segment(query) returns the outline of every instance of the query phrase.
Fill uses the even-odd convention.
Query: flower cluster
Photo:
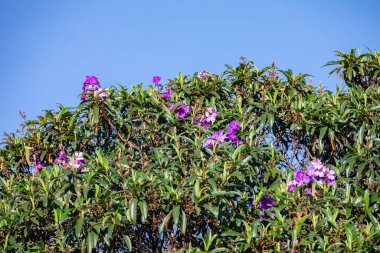
[[[205,77],[206,78],[209,80],[213,79],[212,78],[211,74],[205,70],[202,70],[202,71],[198,73],[197,77],[201,80]]]
[[[73,165],[75,169],[79,169],[80,168],[84,165],[87,164],[87,160],[84,157],[82,152],[75,152],[74,157],[74,163]],[[81,172],[83,172],[83,169],[78,170]]]
[[[93,76],[86,76],[86,80],[84,82],[82,86],[82,90],[81,101],[86,100],[86,98],[90,95],[94,95],[92,96],[97,97],[104,98],[108,96],[108,89],[102,89],[97,77]]]
[[[81,169],[78,171],[83,172],[83,170],[81,167],[86,164],[87,164],[87,160],[84,157],[82,152],[75,152],[74,155],[74,163],[70,163],[69,159],[67,155],[64,150],[61,150],[58,154],[57,158],[53,162],[60,165],[64,168],[69,168],[67,167],[72,166],[76,169]]]
[[[182,104],[177,107],[176,108],[174,112],[175,116],[179,118],[186,118],[188,115],[188,111],[190,110],[190,106],[189,105],[185,103],[186,104]],[[176,102],[167,108],[169,109],[167,110],[172,111],[174,107],[178,105],[178,102]]]
[[[54,163],[61,165],[64,167],[68,167],[69,165],[69,157],[68,159],[67,155],[64,150],[62,150],[58,153],[58,157],[54,160]]]
[[[288,183],[288,192],[294,192],[295,188],[301,186],[306,185],[310,186],[314,181],[321,182],[322,180],[326,182],[326,185],[335,185],[335,174],[334,170],[330,169],[323,164],[319,159],[315,159],[302,171],[294,171],[294,179]],[[311,194],[312,192],[311,187],[306,188],[306,193]]]
[[[223,132],[222,130],[216,132],[212,135],[207,135],[207,139],[204,143],[203,141],[202,147],[210,146],[213,147],[214,145],[218,146],[224,142],[227,137]]]
[[[210,124],[214,123],[216,120],[217,115],[219,114],[217,110],[212,108],[213,107],[208,107],[204,115],[200,115],[195,121],[196,125],[203,126],[201,127],[207,128],[211,125]]]
[[[242,144],[242,142],[236,135],[236,130],[237,132],[240,128],[241,127],[237,124],[236,120],[234,120],[230,122],[226,135],[225,133],[224,135],[222,130],[216,132],[212,135],[207,135],[207,138],[205,142],[203,142],[202,147],[211,146],[211,147],[215,145],[219,146],[221,144],[227,139],[233,142],[235,144],[234,145],[238,146]]]

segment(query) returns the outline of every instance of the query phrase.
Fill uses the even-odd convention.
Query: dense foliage
[[[157,75],[153,79],[154,85],[144,89],[142,85],[134,86],[129,92],[124,86],[102,89],[96,77],[87,77],[83,86],[82,101],[77,108],[68,108],[62,105],[56,110],[48,110],[36,120],[25,120],[21,134],[6,134],[0,153],[0,245],[4,251],[17,252],[94,252],[235,252],[376,252],[380,250],[379,198],[380,182],[380,130],[380,52],[359,53],[353,50],[348,54],[338,52],[339,60],[327,64],[337,67],[331,72],[338,74],[347,85],[332,92],[311,85],[306,74],[294,75],[291,70],[281,71],[274,65],[261,69],[243,58],[237,67],[228,66],[220,76],[203,71],[190,76],[180,75],[163,85]]]

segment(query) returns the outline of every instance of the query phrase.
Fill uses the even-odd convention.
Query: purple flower
[[[202,71],[197,74],[199,75],[197,75],[199,79],[203,79],[201,78],[205,77],[208,79],[211,79],[211,75],[205,70],[202,70]]]
[[[62,150],[58,153],[58,157],[54,160],[54,163],[60,164],[65,167],[69,165],[69,159],[66,154],[64,150]]]
[[[335,174],[334,170],[330,169],[326,166],[318,159],[311,161],[309,165],[307,165],[303,172],[299,171],[294,172],[294,180],[288,183],[288,191],[290,192],[294,191],[294,188],[305,184],[310,186],[313,182],[315,180],[319,182],[323,180],[326,182],[327,186],[334,185],[335,183]],[[306,194],[312,194],[311,188],[306,188]]]
[[[169,111],[173,111],[172,110],[178,103],[179,102],[174,102],[176,103],[171,104],[168,108]]]
[[[181,104],[181,105],[177,107],[175,111],[175,115],[179,118],[186,118],[188,115],[188,111],[190,110],[190,106],[187,104]]]
[[[297,184],[297,186],[299,186],[305,183],[306,184],[311,184],[313,180],[312,179],[309,175],[306,174],[301,171],[298,171],[294,172],[294,177]]]
[[[104,89],[100,88],[99,89],[95,89],[94,92],[94,96],[99,96],[100,98],[104,98],[108,96],[108,88]]]
[[[102,90],[99,82],[97,77],[93,76],[86,76],[86,78],[82,86],[82,92],[81,99],[82,101],[86,100],[86,99],[89,94],[92,94],[96,95],[98,91],[98,90]],[[104,95],[101,95],[101,97],[104,97]],[[99,95],[100,97],[100,94]]]
[[[288,185],[288,192],[293,192],[298,185],[296,181],[294,180],[290,180],[292,181],[288,182],[287,187]]]
[[[335,185],[335,174],[334,170],[331,170],[331,169],[325,174],[326,176],[325,180],[327,185],[329,186],[330,185]]]
[[[43,165],[41,161],[38,159],[36,159],[36,161],[35,165],[36,169],[38,172],[42,170],[43,169]]]
[[[238,146],[242,144],[242,141],[237,137],[236,133],[240,128],[240,127],[236,121],[237,120],[232,120],[234,121],[231,121],[227,130],[227,138],[233,142],[235,146]]]
[[[209,146],[213,147],[214,145],[218,146],[224,142],[227,137],[226,136],[226,135],[222,133],[224,132],[221,130],[216,132],[212,135],[207,135],[207,139],[202,145],[202,147],[206,147]]]
[[[95,87],[96,85],[98,89],[99,88],[101,87],[97,77],[95,76],[88,76],[87,74],[85,81],[82,86],[82,91],[85,92],[87,87],[92,89],[93,88],[97,88]]]
[[[299,243],[300,242],[296,239],[293,243],[294,246],[297,246]]]
[[[236,121],[237,120],[232,120],[229,125],[227,132],[228,133],[233,133],[241,129],[240,128],[240,127]]]
[[[314,192],[312,192],[312,188],[309,187],[305,189],[306,194],[310,195]]]
[[[158,85],[161,79],[161,77],[159,76],[154,76],[152,82],[157,85],[157,83]]]
[[[170,100],[172,93],[170,89],[166,89],[168,90],[165,92],[165,100],[168,101]]]
[[[75,152],[74,163],[73,167],[77,169],[79,168],[83,165],[87,164],[87,160],[84,157],[82,152]],[[82,171],[81,169],[80,171]]]
[[[195,119],[195,124],[199,126],[201,126],[207,129],[209,127],[210,123],[207,121],[206,120],[205,116],[203,115],[201,115]]]
[[[217,110],[213,109],[212,107],[208,107],[206,110],[205,116],[205,120],[209,123],[214,123],[216,121],[216,117],[218,114]]]
[[[271,208],[272,207],[276,206],[276,202],[274,201],[272,196],[268,193],[266,193],[260,200],[258,206],[261,209],[267,210]]]

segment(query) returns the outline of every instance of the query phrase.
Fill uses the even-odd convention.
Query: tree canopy
[[[348,54],[337,52],[338,59],[327,64],[335,67],[330,74],[337,74],[346,85],[333,92],[312,85],[307,74],[295,74],[290,70],[280,70],[274,65],[259,69],[253,62],[243,58],[235,68],[226,64],[226,70],[219,75],[203,71],[190,75],[179,75],[163,84],[157,75],[153,79],[154,84],[145,89],[143,85],[103,88],[96,76],[88,76],[83,84],[80,104],[73,109],[60,105],[56,110],[47,110],[35,119],[23,121],[21,134],[5,134],[0,154],[0,245],[4,251],[18,252],[209,252],[376,252],[380,250],[379,198],[380,138],[380,52],[359,52],[352,49]]]

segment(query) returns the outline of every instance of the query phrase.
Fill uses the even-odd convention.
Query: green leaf
[[[129,236],[125,235],[122,235],[123,238],[128,248],[129,252],[132,252],[132,244],[130,239]]]
[[[139,205],[141,213],[141,219],[142,223],[145,223],[146,219],[147,221],[148,211],[148,207],[146,201],[143,201],[139,202]]]
[[[187,219],[186,214],[182,209],[181,221],[182,219],[181,230],[182,234],[185,234],[186,233],[187,223]]]
[[[168,223],[172,215],[172,209],[164,219],[159,228],[160,233],[162,233],[164,229]]]
[[[136,199],[132,199],[131,203],[130,201],[129,212],[131,220],[135,226],[137,223],[137,212],[138,200]]]
[[[80,238],[81,231],[83,226],[84,220],[84,218],[81,218],[77,219],[75,226],[75,234],[77,238]]]
[[[328,128],[326,126],[322,128],[321,127],[319,138],[320,141],[322,141],[322,140],[325,135]]]
[[[174,225],[175,223],[176,227],[179,221],[180,213],[180,206],[178,205],[176,206],[172,209]]]

